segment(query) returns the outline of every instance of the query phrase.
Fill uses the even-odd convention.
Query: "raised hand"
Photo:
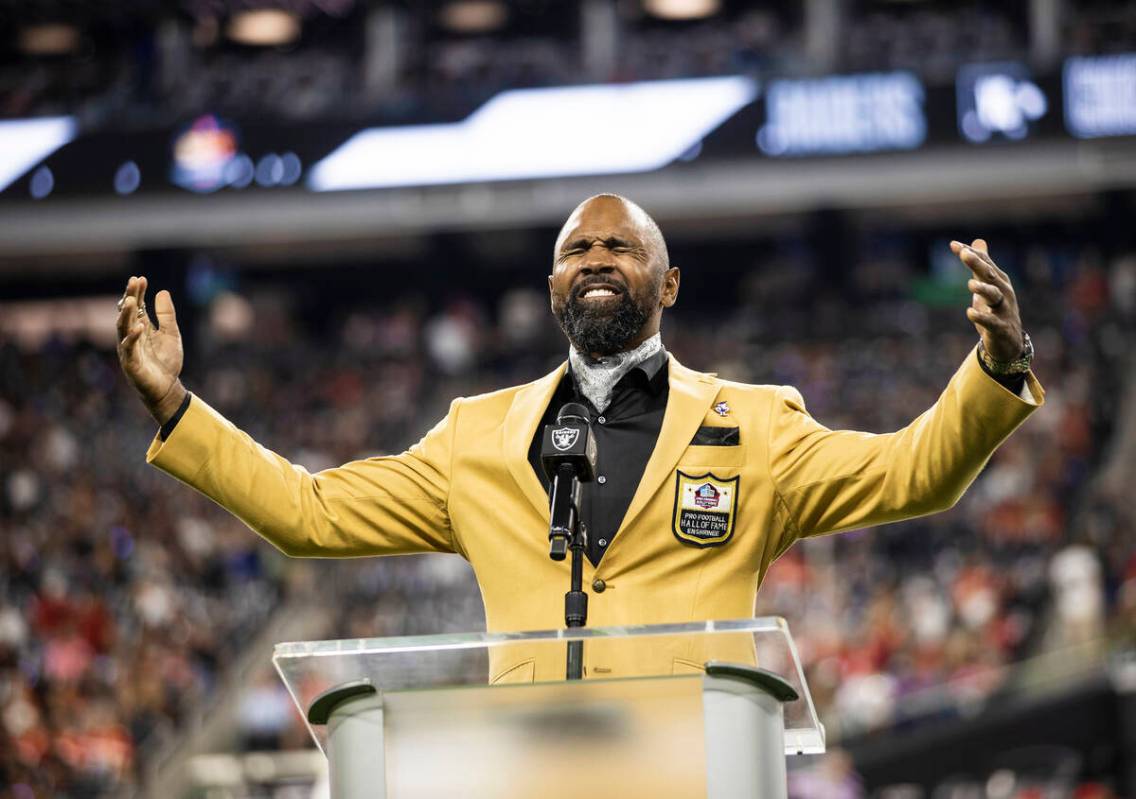
[[[146,310],[145,297],[148,282],[145,276],[130,278],[119,306],[117,321],[118,342],[117,351],[121,367],[152,415],[161,425],[174,414],[184,399],[186,392],[179,379],[183,363],[182,342],[170,293],[164,290],[155,295],[155,308],[159,327],[154,326]]]
[[[953,240],[950,245],[951,249],[972,272],[974,276],[968,282],[968,287],[972,294],[972,305],[966,310],[967,317],[975,326],[979,333],[986,351],[993,360],[1000,362],[1014,361],[1022,355],[1024,348],[1023,332],[1016,295],[1007,274],[998,267],[989,256],[986,242],[982,239],[975,239],[969,246]]]

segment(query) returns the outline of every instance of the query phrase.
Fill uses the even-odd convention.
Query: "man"
[[[582,500],[589,544],[584,583],[591,587],[589,624],[599,626],[739,618],[752,615],[756,591],[770,564],[798,538],[894,521],[946,509],[954,504],[996,448],[1043,400],[1043,390],[1028,369],[1031,354],[1010,280],[991,260],[982,241],[951,247],[973,274],[968,315],[981,337],[934,406],[897,433],[882,435],[829,430],[810,418],[795,388],[738,384],[684,368],[661,348],[660,315],[677,300],[680,278],[657,226],[641,208],[620,196],[598,195],[577,206],[559,234],[549,286],[552,309],[571,344],[568,362],[535,382],[453,402],[447,415],[417,444],[399,456],[369,458],[312,475],[254,442],[181,385],[182,350],[172,300],[166,290],[156,295],[157,329],[144,312],[145,278],[130,278],[118,317],[120,361],[160,428],[146,459],[215,500],[288,555],[342,557],[431,551],[458,552],[471,563],[481,587],[490,631],[562,627],[566,566],[548,559],[548,494],[539,464],[539,433],[567,400],[590,405],[600,452],[596,479]],[[709,653],[678,642],[637,659],[592,642],[584,654],[588,677],[698,669]],[[493,681],[562,678],[563,651],[512,650],[495,654],[490,666]]]

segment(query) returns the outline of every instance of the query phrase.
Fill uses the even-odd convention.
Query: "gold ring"
[[[139,308],[137,312],[137,316],[138,318],[142,318],[146,316],[146,310],[144,306]]]
[[[116,309],[121,312],[126,298],[125,294],[116,304]]]

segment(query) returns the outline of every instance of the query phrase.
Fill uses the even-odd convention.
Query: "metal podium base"
[[[787,779],[784,740],[784,702],[796,700],[799,696],[788,683],[773,673],[757,668],[711,662],[707,664],[703,687],[704,734],[706,745],[707,799],[726,799],[730,797],[751,797],[763,799],[787,799]]]
[[[327,724],[326,752],[331,780],[331,796],[335,799],[342,797],[373,797],[377,799],[386,799],[386,781],[384,747],[384,716],[382,700],[374,686],[368,681],[359,681],[339,686],[323,693],[310,706],[308,714],[311,723]]]
[[[689,751],[705,747],[704,782],[699,774],[686,775],[692,782],[664,778],[676,796],[690,797],[704,785],[706,799],[785,799],[787,795],[784,738],[783,703],[798,698],[792,687],[777,675],[757,668],[709,662],[699,690],[698,676],[660,677],[608,685],[604,690],[610,697],[635,694],[644,698],[638,708],[612,705],[612,712],[596,711],[597,704],[580,703],[581,718],[573,720],[560,711],[551,718],[542,718],[537,700],[528,711],[518,712],[517,705],[484,708],[487,717],[515,725],[512,734],[524,737],[564,736],[554,742],[561,768],[570,769],[571,747],[604,744],[604,736],[634,738],[648,762],[658,752],[651,771],[674,770],[674,752],[661,752],[658,745],[680,735],[691,736]],[[383,698],[367,680],[335,687],[314,700],[307,714],[312,724],[327,724],[326,752],[329,760],[332,799],[409,799],[401,792],[388,793],[388,749]],[[437,769],[458,768],[444,714],[434,718],[439,733],[424,745],[437,744],[437,750],[421,755]],[[500,687],[462,688],[464,709],[475,696],[502,696]],[[503,784],[467,791],[463,795],[512,796],[510,786]],[[596,680],[554,685],[558,692],[596,691]],[[547,764],[541,766],[550,785],[564,786],[565,773],[551,774]],[[522,768],[494,769],[499,780],[515,779]],[[490,739],[502,732],[487,722],[484,738]],[[697,736],[697,710],[701,703],[702,741]],[[584,769],[596,764],[585,756]],[[651,796],[663,796],[656,786]],[[529,756],[515,751],[515,759]],[[611,795],[629,795],[623,790]]]

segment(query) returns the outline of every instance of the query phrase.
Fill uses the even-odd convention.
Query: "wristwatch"
[[[1028,333],[1023,332],[1023,350],[1021,355],[1016,359],[1006,362],[996,361],[988,354],[983,343],[980,338],[978,346],[978,354],[983,364],[990,373],[997,376],[1024,374],[1029,372],[1034,355],[1034,348]]]

